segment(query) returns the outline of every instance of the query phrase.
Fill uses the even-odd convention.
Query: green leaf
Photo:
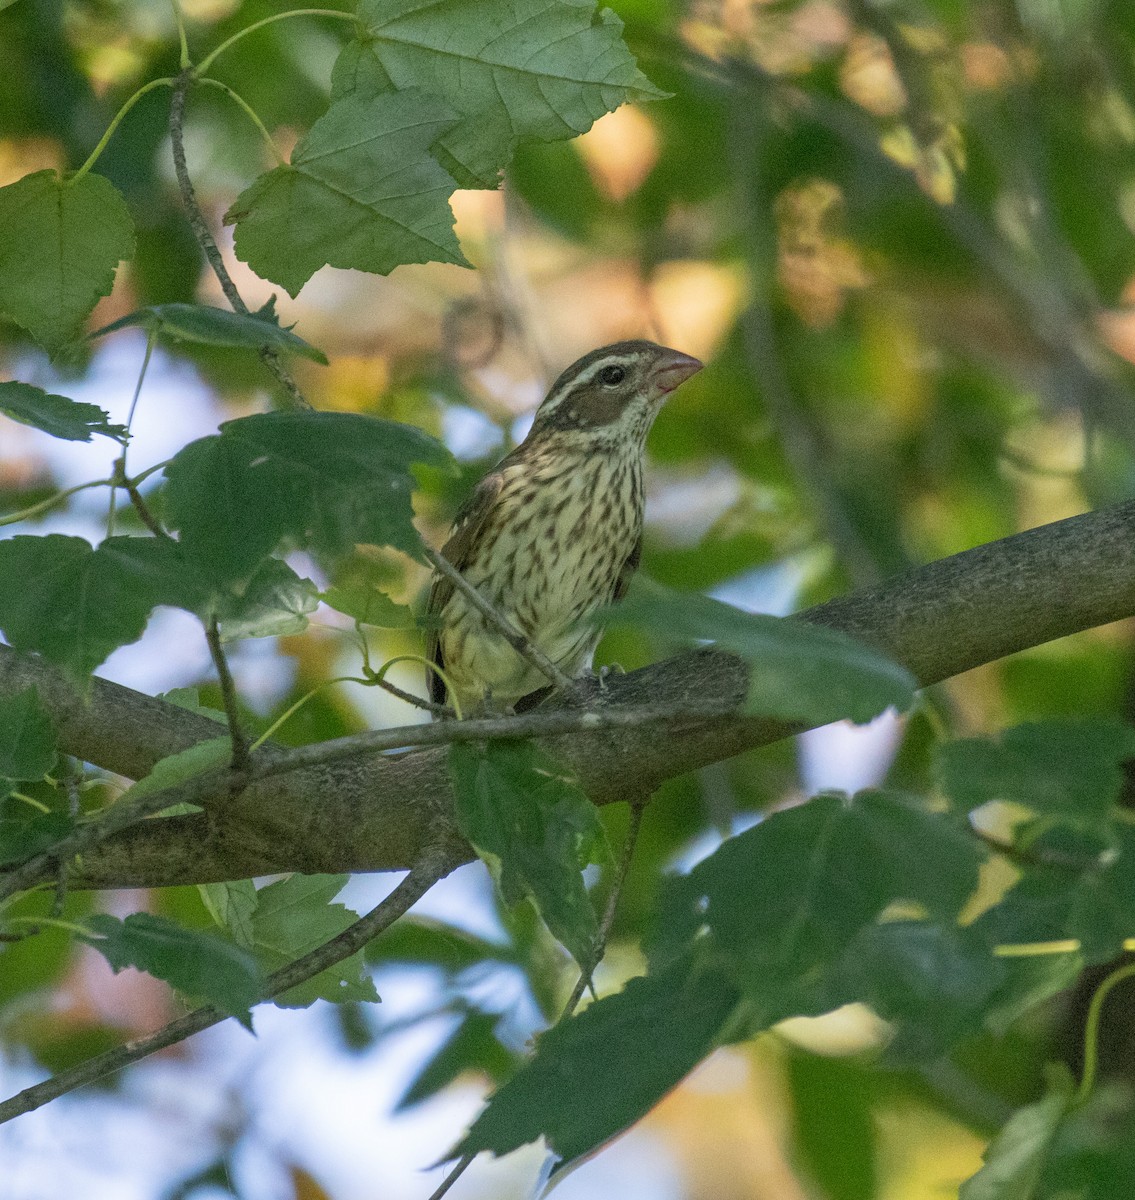
[[[826,1004],[832,1008],[855,1001],[865,1003],[894,1026],[894,1035],[884,1054],[889,1066],[931,1064],[963,1037],[980,1029],[991,998],[1006,979],[1007,968],[980,936],[955,924],[902,920],[869,925],[860,930],[835,968],[828,983]]]
[[[307,614],[318,608],[319,592],[310,579],[298,576],[287,564],[277,559],[269,558],[263,562],[239,596],[232,593],[219,595],[215,602],[214,610],[219,621],[222,640],[226,642],[240,639],[296,635],[308,627]]]
[[[132,257],[134,246],[133,226],[123,197],[107,179],[90,173],[73,182],[64,181],[49,169],[31,174],[0,190],[0,309],[52,351],[72,338],[99,298],[110,293],[119,261]]]
[[[61,812],[35,813],[29,817],[5,818],[0,819],[0,865],[23,862],[49,849],[73,831],[75,821]]]
[[[1043,1170],[1063,1121],[1071,1106],[1073,1087],[1065,1067],[1058,1073],[1054,1070],[1049,1092],[1039,1101],[1016,1112],[989,1145],[984,1156],[984,1166],[960,1187],[959,1200],[1033,1200]]]
[[[9,696],[0,696],[0,779],[17,780],[40,780],[56,764],[55,733],[50,716],[40,701],[35,686],[30,686]]]
[[[467,931],[434,919],[411,914],[402,918],[376,939],[367,952],[368,961],[377,964],[392,962],[425,963],[455,974],[488,961],[515,962],[518,956],[508,944],[489,941]]]
[[[214,935],[188,930],[169,920],[146,913],[136,913],[122,921],[105,914],[96,914],[86,920],[94,935],[83,939],[103,953],[116,973],[127,966],[135,967],[165,981],[189,996],[202,999],[238,1019],[251,1029],[251,1007],[264,997],[265,981],[256,961],[249,953]]]
[[[607,861],[609,854],[597,812],[573,778],[532,743],[496,741],[483,744],[453,743],[449,759],[459,829],[489,866],[505,904],[512,905],[530,898],[551,932],[583,967],[591,962],[598,931],[597,921],[580,872],[586,863]]]
[[[454,1032],[425,1064],[396,1105],[395,1111],[400,1112],[420,1103],[436,1094],[464,1073],[474,1071],[487,1075],[495,1083],[499,1083],[510,1074],[516,1065],[518,1056],[506,1048],[497,1037],[495,1030],[501,1019],[499,1015],[472,1011],[465,1014]]]
[[[155,763],[149,774],[136,782],[122,795],[119,802],[130,800],[178,785],[195,776],[223,765],[230,759],[232,750],[230,737],[224,735],[198,743],[182,751],[169,755]],[[187,805],[184,810],[179,807],[179,811],[191,811]],[[171,811],[166,810],[165,815],[174,815]]]
[[[774,815],[727,841],[686,876],[671,881],[662,894],[654,959],[681,952],[704,924],[714,932],[723,951],[732,956],[760,1011],[758,1024],[831,1007],[816,985],[849,949],[855,937],[895,901],[920,905],[930,917],[951,922],[976,886],[980,854],[971,837],[944,817],[927,812],[905,796],[884,792],[863,792],[851,798],[824,795]]]
[[[128,554],[119,554],[123,542],[154,543],[157,539],[112,539],[94,550],[84,539],[62,535],[18,536],[0,542],[0,627],[15,650],[39,652],[82,682],[116,649],[141,637],[154,604],[160,603],[157,586]]]
[[[203,903],[217,924],[228,931],[239,946],[249,950],[254,945],[255,935],[252,919],[258,905],[258,894],[252,879],[239,880],[197,885]]]
[[[99,329],[92,338],[126,327],[136,326],[177,341],[184,341],[217,346],[258,350],[266,347],[276,351],[293,353],[325,365],[328,361],[325,354],[279,324],[273,299],[255,313],[241,313],[205,305],[178,303],[154,305],[138,310]]]
[[[455,237],[448,199],[456,184],[428,152],[429,145],[457,119],[451,107],[437,98],[414,89],[393,95],[344,98],[336,101],[294,148],[290,163],[262,175],[236,199],[224,220],[235,225],[236,254],[262,276],[284,287],[293,297],[323,265],[387,274],[400,264],[438,261],[468,266]]]
[[[401,629],[417,628],[418,623],[415,613],[409,608],[393,601],[381,588],[390,581],[389,571],[378,564],[360,555],[347,560],[335,573],[331,586],[320,596],[321,600],[332,608],[362,623],[382,628]]]
[[[535,1055],[493,1096],[464,1139],[452,1150],[453,1157],[488,1150],[499,1156],[543,1136],[565,1164],[590,1151],[637,1121],[714,1048],[740,997],[729,979],[698,956],[685,956],[660,973],[632,979],[621,993],[595,1001],[577,1016],[555,1026],[539,1037]]]
[[[357,920],[357,914],[341,904],[330,903],[349,879],[347,875],[294,875],[258,890],[257,907],[251,919],[254,950],[266,971],[273,972],[336,936]],[[359,952],[273,999],[280,1007],[307,1007],[318,998],[334,1002],[357,1001],[377,1001],[379,997],[365,966],[363,954]]]
[[[159,694],[157,698],[168,702],[186,710],[208,718],[223,725],[227,724],[227,717],[223,711],[200,704],[198,689],[194,687],[173,688],[167,692]]]
[[[664,97],[639,70],[622,40],[622,22],[608,8],[598,12],[590,0],[365,0],[358,11],[367,28],[364,39],[346,46],[332,75],[333,96],[352,94],[372,96],[419,86],[442,98],[464,118],[440,137],[433,151],[462,187],[495,187],[519,139],[562,140],[581,134],[599,117],[625,103]]]
[[[98,433],[121,442],[127,438],[126,426],[109,424],[108,414],[96,405],[76,401],[18,381],[0,382],[0,412],[15,420],[65,440],[91,442],[93,434]]]
[[[172,524],[181,531],[181,545],[189,561],[210,578],[226,583],[248,579],[283,539],[331,557],[343,556],[358,542],[392,546],[419,556],[422,542],[411,520],[412,462],[448,467],[452,460],[443,445],[414,427],[355,414],[305,411],[260,414],[225,423],[219,434],[190,443],[167,466],[166,510]]]
[[[748,613],[705,596],[677,593],[641,581],[623,603],[606,611],[600,618],[604,624],[630,624],[671,643],[695,644],[709,640],[746,658],[753,666],[746,711],[755,715],[820,724],[846,718],[858,723],[868,722],[888,708],[907,709],[912,705],[917,684],[908,671],[874,650],[840,632],[793,619]]]
[[[959,809],[972,810],[994,800],[1013,802],[1039,813],[1086,819],[1107,817],[1117,802],[1124,780],[1122,763],[1135,756],[1135,730],[1117,720],[1055,720],[1021,725],[1005,731],[999,741],[973,738],[948,743],[938,750],[936,769],[940,787]]]

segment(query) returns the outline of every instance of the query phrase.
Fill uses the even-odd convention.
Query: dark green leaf
[[[474,1071],[486,1075],[495,1083],[499,1083],[511,1073],[517,1062],[517,1055],[507,1049],[496,1036],[495,1030],[501,1019],[499,1015],[472,1011],[464,1014],[458,1027],[423,1067],[399,1101],[395,1111],[403,1111],[433,1096],[464,1073]]]
[[[7,817],[0,819],[0,864],[20,863],[47,850],[73,831],[74,823],[67,815],[54,812],[31,814],[27,817]]]
[[[590,963],[598,931],[597,920],[582,879],[581,868],[588,863],[607,860],[605,836],[596,811],[574,779],[530,742],[492,742],[484,744],[454,743],[450,748],[450,772],[453,779],[458,826],[489,866],[505,903],[511,905],[531,898],[549,929],[582,966]]]
[[[248,579],[284,537],[329,556],[341,556],[358,543],[388,545],[419,555],[422,541],[412,523],[412,462],[448,466],[452,460],[442,445],[414,427],[355,414],[322,412],[275,412],[226,422],[220,434],[189,443],[167,467],[166,507],[172,524],[181,531],[181,545],[190,562],[211,578],[228,583]]]
[[[239,1019],[251,1028],[250,1008],[263,997],[265,981],[254,958],[245,951],[214,935],[188,930],[167,919],[138,912],[121,921],[107,914],[96,914],[86,920],[95,935],[84,939],[101,952],[116,972],[128,966],[133,966],[167,982],[191,997],[200,998]]]
[[[107,179],[90,173],[75,181],[63,181],[54,171],[35,172],[0,190],[0,309],[52,351],[72,338],[99,298],[110,293],[118,263],[134,254],[133,226],[123,197]]]
[[[453,1157],[488,1150],[499,1156],[543,1136],[565,1164],[597,1147],[638,1120],[714,1048],[740,997],[729,979],[698,956],[687,955],[658,974],[632,979],[621,993],[596,1001],[579,1015],[556,1026],[540,1037],[535,1056],[496,1093],[453,1153]]]
[[[1075,985],[1085,967],[1083,956],[1077,952],[1001,958],[1005,971],[1005,978],[987,1007],[983,1024],[995,1035],[1002,1036],[1018,1018],[1033,1008]]]
[[[357,920],[357,914],[341,904],[330,903],[347,881],[347,875],[324,875],[310,876],[295,874],[258,890],[256,911],[251,918],[253,948],[266,971],[273,972],[336,936]],[[307,1007],[317,999],[333,1001],[378,1001],[378,995],[359,952],[274,999],[280,1007]]]
[[[894,1027],[894,1036],[885,1053],[890,1065],[931,1064],[963,1036],[980,1029],[990,999],[1007,976],[1007,968],[980,936],[955,924],[921,921],[890,921],[862,928],[829,978],[827,1000],[831,1008],[855,1001],[864,1002]]]
[[[1094,720],[1055,720],[1023,725],[1005,731],[999,740],[967,739],[943,745],[937,755],[937,773],[941,788],[957,807],[968,811],[994,800],[1013,802],[1039,813],[1081,818],[1105,818],[1116,803],[1123,783],[1122,763],[1135,756],[1135,730],[1118,721]]]
[[[764,716],[822,724],[845,718],[861,723],[872,719],[891,706],[903,710],[912,706],[916,682],[908,671],[870,648],[841,633],[795,620],[748,613],[705,596],[671,592],[653,585],[636,585],[628,599],[602,616],[605,624],[629,624],[655,635],[665,642],[691,644],[711,640],[749,660],[753,668],[746,711]]]
[[[958,1200],[1033,1200],[1039,1180],[1058,1132],[1072,1101],[1072,1085],[1065,1068],[1062,1074],[1054,1074],[1051,1089],[1043,1099],[1017,1111],[989,1145],[984,1156],[985,1166],[961,1186]]]
[[[243,313],[197,304],[174,303],[157,305],[138,310],[103,327],[91,336],[100,336],[124,327],[137,326],[177,340],[219,346],[259,350],[265,347],[277,351],[294,353],[327,366],[326,355],[280,324],[274,309],[274,302],[270,301],[265,307],[254,313]]]
[[[448,972],[456,973],[490,960],[515,961],[516,956],[507,945],[492,942],[461,929],[427,917],[411,915],[402,918],[381,935],[367,950],[368,962],[379,964],[388,962],[423,963],[437,966]]]
[[[897,794],[864,791],[853,798],[820,795],[805,804],[775,814],[727,842],[684,877],[673,880],[663,894],[655,957],[678,953],[704,923],[714,931],[724,951],[734,957],[765,1022],[831,1007],[814,991],[821,972],[833,966],[861,930],[873,924],[886,907],[897,901],[920,904],[930,916],[951,922],[976,886],[980,855],[971,837],[946,819]]]
[[[165,602],[151,570],[139,570],[137,559],[121,552],[124,543],[145,543],[152,547],[157,539],[111,539],[95,550],[83,539],[59,535],[39,537],[19,536],[0,542],[0,626],[14,649],[37,652],[63,667],[74,677],[83,681],[114,649],[139,639],[155,604]]]
[[[263,562],[239,596],[232,593],[218,595],[214,609],[219,622],[223,641],[265,637],[296,635],[308,627],[307,614],[318,608],[319,594],[311,580],[298,576],[286,563],[271,557]]]
[[[366,26],[365,40],[347,45],[333,72],[333,93],[372,96],[419,86],[443,98],[464,119],[440,136],[434,151],[463,187],[493,187],[519,139],[560,140],[585,132],[597,118],[628,101],[648,100],[663,96],[637,68],[622,39],[622,23],[608,8],[597,13],[595,4],[576,0],[434,0],[424,5],[413,0],[363,0],[359,13]]]
[[[456,183],[428,152],[429,145],[456,120],[457,114],[439,98],[413,89],[396,94],[370,97],[352,96],[337,100],[296,145],[289,163],[261,176],[237,198],[224,220],[236,224],[235,245],[238,256],[258,273],[296,295],[311,276],[323,265],[387,274],[400,264],[438,261],[467,265],[455,236],[448,198]]]
[[[30,686],[21,691],[7,696],[0,696],[0,779],[19,780],[40,780],[56,763],[55,734],[51,718],[41,703],[35,687]]]
[[[108,414],[96,405],[76,401],[18,381],[0,382],[0,411],[15,420],[62,439],[90,442],[93,434],[98,433],[119,441],[125,441],[127,431],[124,426],[110,424]]]

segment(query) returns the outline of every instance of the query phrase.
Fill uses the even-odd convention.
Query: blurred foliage
[[[1135,491],[1135,9],[1125,0],[686,0],[615,0],[628,43],[647,79],[672,98],[611,113],[579,139],[519,145],[500,192],[458,192],[453,202],[462,254],[478,267],[403,266],[389,279],[323,270],[295,300],[279,297],[281,323],[327,354],[331,366],[289,359],[300,386],[321,410],[406,422],[448,441],[462,472],[415,468],[417,527],[437,545],[457,507],[561,367],[596,344],[644,334],[705,357],[710,367],[674,396],[653,430],[645,572],[670,586],[782,611]],[[939,1197],[979,1170],[979,1148],[1001,1129],[966,1197],[1117,1197],[1135,1192],[1133,1075],[1124,1048],[1135,1004],[1119,989],[1103,1011],[1101,1085],[1079,1106],[1046,1061],[1081,1067],[1086,999],[1073,989],[1086,959],[1106,967],[1135,932],[1121,723],[1135,716],[1129,622],[1020,654],[940,686],[904,724],[885,793],[947,794],[955,811],[930,817],[898,889],[846,870],[827,880],[862,903],[839,936],[853,949],[791,984],[817,1010],[855,994],[903,1029],[904,1041],[858,1013],[785,1026],[781,1075],[753,1104],[784,1110],[766,1151],[787,1163],[742,1194],[782,1198],[768,1179],[793,1178],[797,1195],[838,1200]],[[786,742],[665,784],[649,808],[589,1017],[546,1037],[473,1144],[513,1145],[544,1119],[574,1151],[635,1119],[711,1045],[755,1033],[772,982],[754,970],[785,930],[761,926],[811,860],[798,847],[775,861],[785,884],[707,963],[692,939],[669,965],[624,991],[664,875],[808,794],[807,774]],[[0,11],[0,188],[44,170],[78,170],[136,87],[178,70],[178,35],[170,7],[136,0],[19,0]],[[402,965],[431,970],[436,987],[419,1020],[447,1014],[449,1030],[402,1097],[406,1107],[471,1074],[498,1083],[515,1070],[531,1030],[510,1025],[512,980],[543,1023],[553,1022],[572,980],[568,960],[530,910],[496,902],[496,940],[423,918],[399,923],[365,953],[378,975]],[[87,920],[93,897],[34,893],[4,910],[11,927],[37,934],[2,944],[0,1019],[14,1054],[59,1070],[174,1013],[176,1001],[121,980],[116,993],[60,925]],[[129,111],[97,161],[96,174],[124,196],[137,247],[83,327],[90,332],[159,305],[224,303],[190,233],[170,167],[167,90],[155,90]],[[0,374],[18,425],[0,418],[0,509],[19,512],[74,482],[30,426],[50,421],[79,437],[115,429],[97,409],[58,401],[98,380],[112,348],[144,347],[128,329],[48,357],[18,325],[0,319]],[[350,22],[307,16],[268,25],[230,48],[210,73],[242,96],[286,152],[327,113],[333,63],[354,32]],[[185,129],[191,173],[212,226],[274,161],[254,126],[219,88],[192,92]],[[257,355],[207,340],[162,346],[164,372],[188,368],[209,393],[209,425],[284,402]],[[301,634],[306,607],[276,649],[293,670],[272,714],[359,663],[351,625],[326,610]],[[943,881],[943,856],[977,806],[988,844],[966,938],[947,917],[885,909]],[[285,745],[324,740],[407,714],[340,685],[322,690],[278,731]],[[70,826],[73,810],[63,777],[14,784],[0,811],[4,842]],[[273,0],[187,5],[194,56],[289,5]],[[241,898],[175,888],[139,903],[192,930],[231,929]],[[342,581],[375,579],[395,604],[413,604],[425,572],[387,547],[340,566]],[[745,868],[732,880],[719,860],[671,887],[730,913],[757,902]],[[327,896],[262,957],[272,967],[350,916]],[[994,943],[1074,934],[1085,946],[980,974]],[[80,495],[13,528],[34,533],[100,534]],[[247,1115],[218,1134],[217,1161],[169,1194],[237,1188],[227,1165]],[[654,1072],[644,1094],[606,1092],[581,1133],[575,1106],[603,1071],[627,1082],[643,1058]],[[354,1003],[339,1014],[344,1039],[363,1053],[399,1032]],[[633,668],[655,654],[647,634],[622,626],[608,634],[599,659]],[[420,649],[413,629],[368,630],[374,662]],[[758,824],[749,841],[769,840],[829,810],[811,806]],[[36,638],[51,646],[59,614],[28,592]],[[253,311],[271,299],[271,286],[238,268],[240,288]],[[101,777],[80,794],[86,812],[122,790]],[[180,502],[148,483],[143,491],[159,518],[178,514]],[[78,587],[102,562],[72,539]],[[370,984],[354,959],[351,979],[322,982],[355,998]],[[560,1071],[573,1054],[592,1069],[565,1094]],[[38,311],[30,324],[55,348],[63,325]],[[617,805],[599,814],[615,846],[627,816]],[[285,245],[260,257],[294,284]],[[115,639],[140,630],[142,615],[118,610]],[[9,276],[0,304],[19,305],[27,279]],[[150,608],[117,558],[122,595]],[[674,1133],[692,1179],[707,1165]],[[263,706],[241,697],[249,727],[265,728]],[[126,252],[118,213],[104,258]],[[717,1147],[738,1180],[744,1150]],[[1091,751],[1098,773],[1061,774]],[[208,513],[209,490],[200,487],[189,518]],[[295,567],[328,585],[325,562]],[[203,682],[202,702],[220,708],[219,690]],[[925,994],[915,985],[938,972],[942,989]],[[23,261],[8,224],[9,269]],[[1091,821],[1075,805],[1093,787]],[[507,1127],[511,1095],[524,1121]],[[802,901],[787,922],[816,916]]]

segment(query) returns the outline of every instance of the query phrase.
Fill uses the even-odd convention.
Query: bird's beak
[[[704,364],[700,360],[677,351],[669,351],[650,374],[652,382],[663,396],[667,395],[702,368]]]

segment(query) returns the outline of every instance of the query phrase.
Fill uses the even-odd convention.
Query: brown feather
[[[504,485],[504,477],[499,468],[483,479],[456,514],[454,531],[439,553],[461,572],[469,566],[469,554],[481,529]],[[454,585],[447,577],[437,574],[434,578],[427,601],[426,616],[436,622],[428,629],[426,658],[444,671],[445,664],[440,642],[441,629],[438,620],[443,609],[453,593]],[[428,670],[429,694],[435,703],[444,704],[446,697],[446,687],[441,677],[434,670]]]

